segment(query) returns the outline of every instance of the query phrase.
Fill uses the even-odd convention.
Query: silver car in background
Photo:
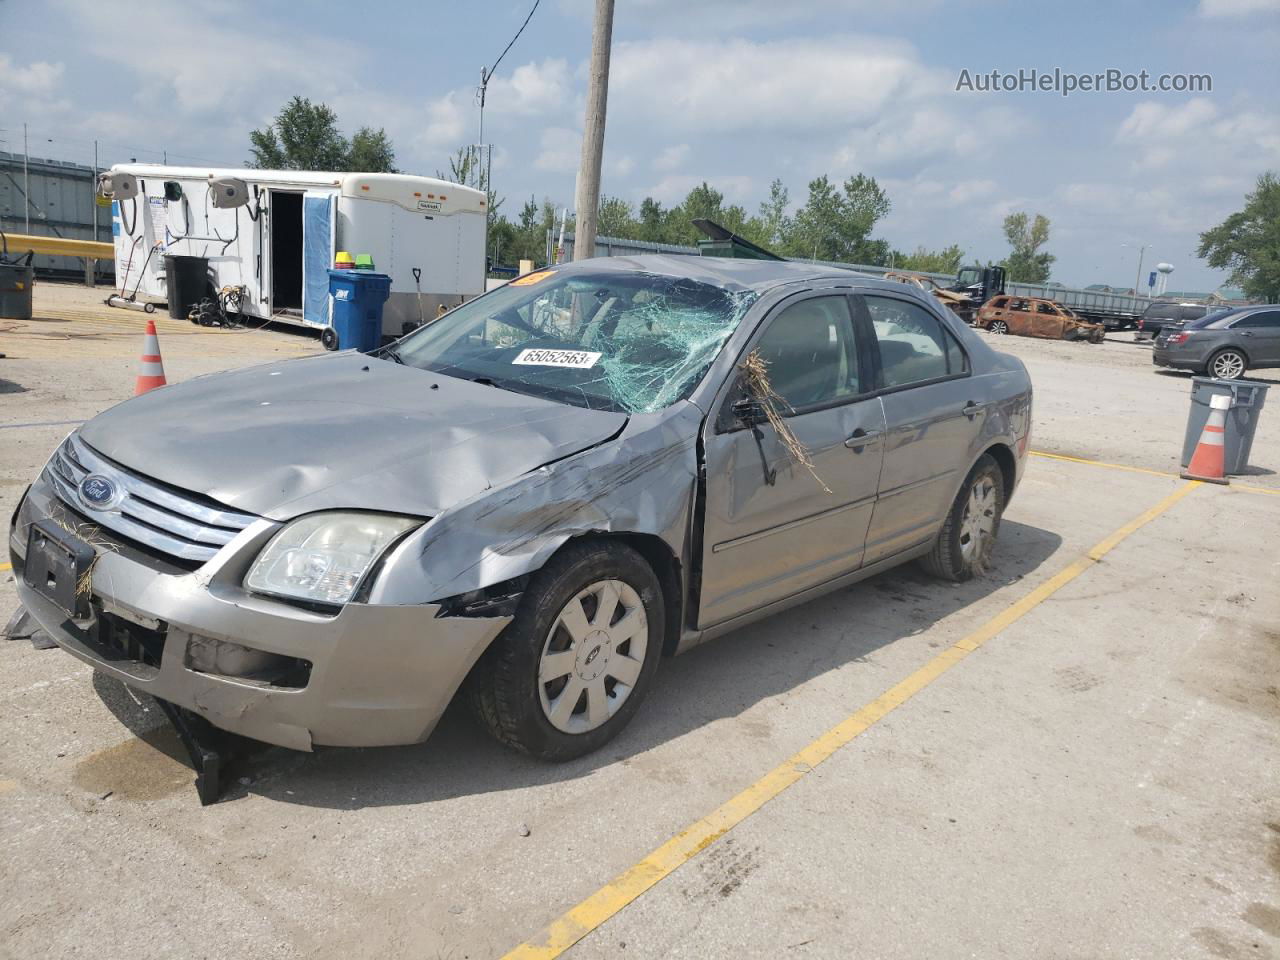
[[[1271,304],[1220,310],[1182,324],[1163,328],[1156,337],[1152,355],[1153,363],[1158,366],[1204,373],[1219,379],[1237,379],[1251,369],[1280,367],[1280,305]]]
[[[1021,361],[996,352],[931,299],[906,286],[808,264],[657,256],[585,261],[520,277],[376,353],[327,354],[205,377],[151,392],[106,411],[66,438],[19,504],[9,542],[21,602],[62,648],[129,686],[197,712],[219,728],[284,746],[404,744],[424,740],[460,688],[484,725],[503,742],[545,759],[567,759],[597,748],[624,727],[653,681],[660,657],[917,557],[941,577],[966,580],[987,567],[1003,511],[1026,466],[1032,387]]]

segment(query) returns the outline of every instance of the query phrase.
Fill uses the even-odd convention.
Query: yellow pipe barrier
[[[10,256],[33,251],[38,254],[66,256],[106,260],[114,260],[114,245],[110,243],[42,236],[6,233],[2,235],[7,244]]]

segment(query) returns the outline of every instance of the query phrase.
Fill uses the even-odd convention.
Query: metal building
[[[51,236],[73,239],[112,242],[110,210],[95,203],[95,172],[92,167],[71,162],[30,157],[24,166],[23,154],[0,151],[0,232]],[[33,263],[40,274],[48,276],[84,277],[84,261],[78,258],[37,254]],[[100,279],[113,277],[114,267],[110,260],[98,261],[97,275]],[[10,244],[10,253],[18,252]]]

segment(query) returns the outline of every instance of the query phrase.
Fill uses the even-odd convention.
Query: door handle
[[[971,401],[968,401],[961,411],[966,418],[972,419],[983,410],[982,406]]]
[[[858,428],[844,443],[845,446],[851,449],[856,453],[861,453],[864,447],[878,442],[882,439],[883,435],[881,431],[877,430],[868,431],[862,428]]]

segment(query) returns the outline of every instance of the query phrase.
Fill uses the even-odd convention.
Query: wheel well
[[[1013,453],[1007,445],[997,443],[991,446],[984,453],[991,456],[997,463],[1001,471],[1006,503],[1016,482],[1016,463]]]
[[[684,594],[680,563],[668,546],[661,538],[651,534],[629,533],[608,533],[600,532],[573,538],[567,543],[576,543],[587,541],[622,542],[633,548],[644,558],[656,575],[663,591],[665,617],[663,647],[663,655],[672,656],[677,648],[680,640]]]

